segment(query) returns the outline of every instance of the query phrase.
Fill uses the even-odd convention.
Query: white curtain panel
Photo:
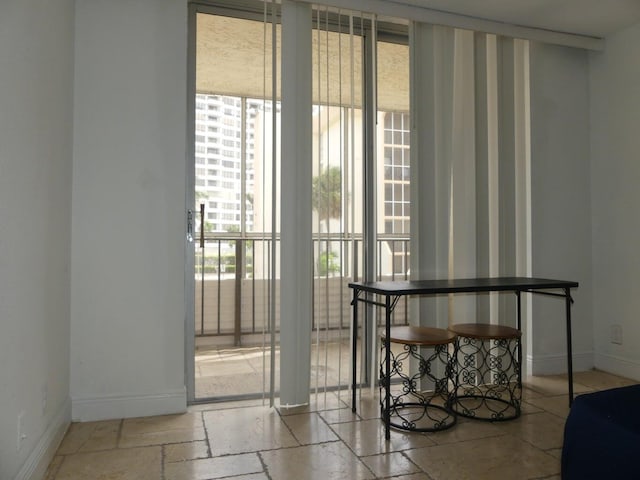
[[[446,27],[413,22],[410,29],[411,67],[412,157],[411,277],[415,279],[451,278],[505,275],[525,275],[529,273],[528,221],[529,217],[528,78],[528,42]],[[483,321],[512,324],[515,298],[482,296],[478,298],[458,295],[447,298],[423,298],[414,300],[411,317],[413,323],[444,327],[452,323]]]

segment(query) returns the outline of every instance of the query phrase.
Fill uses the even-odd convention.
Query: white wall
[[[74,419],[81,421],[178,412],[186,408],[184,361],[185,302],[184,283],[185,198],[187,1],[164,0],[112,1],[78,0],[76,4],[75,81],[71,314],[71,391]]]
[[[12,0],[0,2],[0,479],[39,477],[43,473],[70,419],[69,382],[70,255],[71,211],[73,39],[73,1]],[[18,449],[18,417],[22,413],[24,438]]]
[[[640,158],[640,62],[637,48],[640,43],[640,24],[607,38],[605,52],[590,54],[591,131],[593,212],[594,312],[595,363],[599,368],[640,380],[640,296],[637,290],[640,267]],[[623,345],[611,344],[611,325],[622,325]]]
[[[592,302],[593,294],[591,254],[591,212],[590,185],[588,52],[582,50],[532,42],[530,50],[531,136],[532,276],[578,281],[580,285],[572,293],[575,303],[572,309],[574,367],[576,371],[593,368],[593,327]],[[535,374],[566,372],[565,299],[534,295],[532,299],[532,349],[529,353],[530,371]]]

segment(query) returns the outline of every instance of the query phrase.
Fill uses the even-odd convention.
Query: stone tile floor
[[[367,390],[362,392],[357,415],[350,411],[346,392],[314,396],[311,406],[291,409],[268,407],[255,402],[198,405],[181,415],[115,420],[72,424],[48,470],[45,480],[207,480],[211,479],[256,480],[371,479],[392,478],[406,480],[560,479],[560,461],[564,422],[569,411],[565,376],[528,377],[523,392],[523,415],[514,421],[492,423],[461,419],[452,429],[435,433],[408,433],[391,430],[391,441],[385,441],[383,425],[379,419],[377,398]],[[575,372],[574,385],[577,394],[636,383],[630,380],[599,371]]]
[[[195,357],[195,395],[197,399],[225,397],[231,395],[249,395],[268,390],[268,383],[271,359],[268,349],[257,346],[210,346],[206,345],[197,345]],[[349,385],[350,348],[348,338],[341,341],[320,342],[311,346],[312,375],[311,382],[312,387],[323,388],[324,385]],[[280,353],[277,347],[275,362],[275,390],[279,390],[279,369]]]

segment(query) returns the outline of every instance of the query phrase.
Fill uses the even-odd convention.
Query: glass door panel
[[[274,133],[279,128],[280,104],[274,96],[271,70],[273,55],[278,56],[280,27],[269,22],[269,15],[262,21],[218,15],[211,11],[196,13],[194,176],[194,235],[196,240],[194,282],[194,316],[195,350],[194,355],[195,401],[221,399],[266,397],[277,391],[277,344],[271,341],[277,329],[273,307],[277,285],[270,260],[279,247],[272,234],[273,226],[274,162],[278,162],[278,142],[274,142]]]

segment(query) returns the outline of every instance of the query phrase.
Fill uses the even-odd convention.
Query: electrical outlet
[[[25,412],[23,411],[18,415],[17,424],[17,450],[20,450],[24,441],[27,437],[25,430]]]
[[[612,325],[611,328],[611,343],[615,344],[622,345],[622,326],[620,325]]]

